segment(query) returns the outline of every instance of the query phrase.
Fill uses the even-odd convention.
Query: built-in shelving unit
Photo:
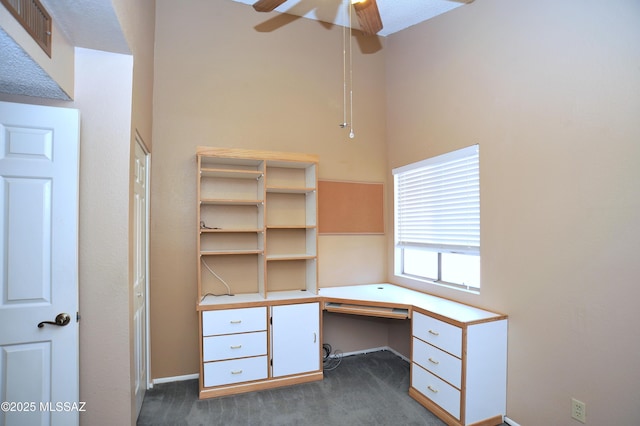
[[[208,398],[323,379],[320,357],[320,326],[321,318],[317,293],[317,174],[318,158],[314,155],[220,148],[198,147],[197,212],[198,302],[200,337],[200,398]]]
[[[197,213],[198,232],[197,247],[199,261],[198,274],[198,291],[201,305],[229,302],[228,298],[252,300],[264,299],[279,292],[306,291],[313,295],[317,294],[317,175],[318,159],[316,155],[221,148],[199,147],[197,151],[198,180],[197,187],[198,206]]]

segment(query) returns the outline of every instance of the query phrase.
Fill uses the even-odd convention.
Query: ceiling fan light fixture
[[[375,0],[356,0],[357,2],[353,3],[353,0],[351,0],[362,32],[368,35],[374,35],[382,30],[383,26],[377,4]]]
[[[261,12],[270,12],[282,4],[287,0],[258,0],[257,2],[253,4],[253,7],[256,11]]]

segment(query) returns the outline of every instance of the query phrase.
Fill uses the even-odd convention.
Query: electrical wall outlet
[[[574,398],[571,398],[571,417],[576,420],[582,423],[586,423],[586,405],[585,403]]]

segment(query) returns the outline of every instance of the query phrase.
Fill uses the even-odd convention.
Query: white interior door
[[[319,302],[273,306],[272,311],[272,376],[277,377],[314,371],[318,371],[320,367]]]
[[[79,403],[78,354],[78,186],[79,114],[77,110],[0,102],[0,238],[0,376],[0,400],[4,404],[0,413],[0,424],[8,426],[29,425],[65,426],[78,424],[79,411],[85,408]]]
[[[142,143],[137,136],[135,149],[134,184],[134,275],[133,294],[134,314],[134,354],[135,376],[135,389],[137,414],[139,414],[147,387],[148,376],[147,301],[147,281],[148,215],[148,178],[149,174],[148,161],[148,155],[143,148]]]

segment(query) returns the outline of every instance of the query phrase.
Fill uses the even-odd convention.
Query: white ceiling
[[[386,36],[407,28],[463,5],[459,2],[446,0],[376,0],[383,24],[383,28],[377,35]],[[274,10],[277,12],[286,13],[333,24],[348,27],[349,15],[347,6],[350,0],[289,0]],[[232,0],[236,2],[251,5],[257,0]],[[358,28],[357,18],[353,12],[352,17],[353,28]],[[265,13],[265,20],[270,18],[271,13]]]
[[[41,2],[52,17],[53,20],[73,46],[116,53],[131,54],[123,34],[111,0],[41,0]]]

